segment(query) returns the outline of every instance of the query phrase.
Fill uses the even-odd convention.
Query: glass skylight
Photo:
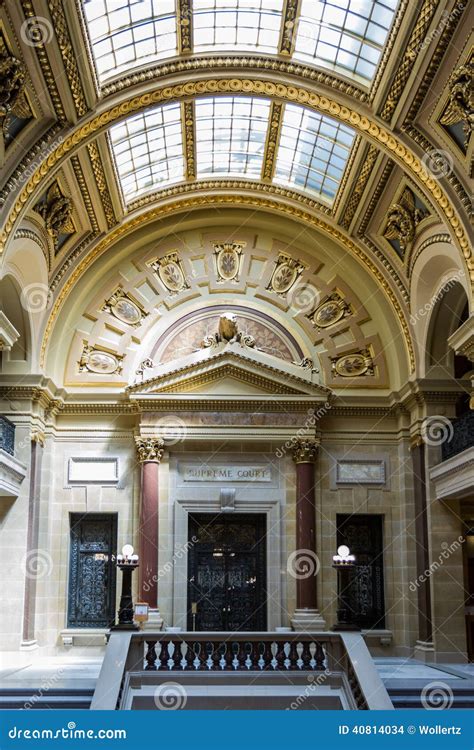
[[[100,82],[147,63],[177,54],[177,43],[175,5],[175,0],[83,0],[83,7]]]
[[[278,48],[282,18],[283,0],[193,0],[194,51],[251,50],[274,54],[278,53]]]
[[[333,201],[340,183],[354,139],[354,131],[330,118],[318,114],[298,105],[286,104],[275,170],[275,182],[315,193],[330,203]]]
[[[301,10],[295,42],[294,58],[333,69],[338,69],[347,74],[354,74],[368,81],[372,80],[391,25],[398,0],[302,0]]]
[[[270,101],[263,99],[247,97],[231,97],[224,96],[196,100],[196,160],[198,177],[209,175],[238,176],[245,175],[251,178],[260,178],[261,174],[270,109]]]
[[[181,109],[179,104],[171,104],[157,107],[144,113],[131,117],[110,129],[110,139],[125,202],[129,202],[143,194],[160,189],[184,179],[184,160],[181,118]]]

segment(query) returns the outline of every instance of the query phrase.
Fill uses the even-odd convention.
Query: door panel
[[[265,594],[266,560],[265,538],[266,528],[266,516],[259,514],[242,514],[222,515],[200,514],[189,517],[189,539],[196,538],[195,544],[190,541],[188,564],[188,628],[207,631],[243,631],[266,630],[266,598]],[[192,609],[192,604],[196,604],[196,614],[194,623]]]
[[[337,515],[337,546],[345,543],[356,557],[356,565],[352,576],[347,599],[350,610],[351,620],[362,628],[374,628],[383,629],[385,625],[383,554],[383,516],[372,514]]]
[[[70,567],[68,601],[68,627],[107,627],[114,622],[115,614],[116,570],[114,559],[117,542],[117,514],[70,514]]]

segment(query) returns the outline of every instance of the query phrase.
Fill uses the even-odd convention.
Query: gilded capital
[[[139,462],[142,463],[152,461],[159,463],[162,457],[164,448],[164,442],[162,438],[148,437],[135,437],[136,448]]]
[[[318,441],[306,439],[299,439],[294,442],[293,453],[293,460],[297,463],[310,463],[314,462],[316,457],[318,448],[320,443]]]

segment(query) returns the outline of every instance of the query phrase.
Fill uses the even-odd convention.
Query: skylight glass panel
[[[181,120],[181,110],[179,104],[172,104],[157,107],[144,113],[131,117],[110,129],[110,139],[123,194],[126,203],[145,193],[160,189],[184,179],[184,162]]]
[[[193,0],[194,51],[223,50],[250,50],[273,54],[277,54],[282,18],[283,0]]]
[[[294,58],[310,62],[357,77],[366,82],[373,79],[399,0],[302,0],[301,11],[296,34]]]
[[[333,202],[345,169],[355,134],[352,129],[334,120],[297,105],[286,104],[277,157],[274,181],[280,184],[290,186],[317,194],[329,203]]]
[[[247,97],[230,97],[225,96],[196,100],[196,130],[197,176],[202,177],[207,175],[238,176],[244,175],[250,178],[260,178],[264,154],[266,135],[268,127],[270,108],[270,101],[262,99]]]
[[[83,7],[100,82],[104,82],[116,75],[163,58],[177,54],[177,41],[175,7],[175,0],[83,0]]]

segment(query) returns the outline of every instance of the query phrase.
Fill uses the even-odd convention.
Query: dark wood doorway
[[[116,575],[115,557],[117,542],[117,514],[72,514],[70,516],[70,560],[68,602],[68,627],[86,628],[109,627],[115,620]]]
[[[347,601],[350,611],[351,620],[362,629],[385,629],[384,581],[383,560],[383,515],[365,514],[342,515],[337,514],[337,546],[343,544],[347,545],[356,558],[356,566],[352,576]]]
[[[203,631],[265,631],[267,622],[266,577],[266,516],[262,514],[207,514],[189,515],[188,588],[188,629]]]

